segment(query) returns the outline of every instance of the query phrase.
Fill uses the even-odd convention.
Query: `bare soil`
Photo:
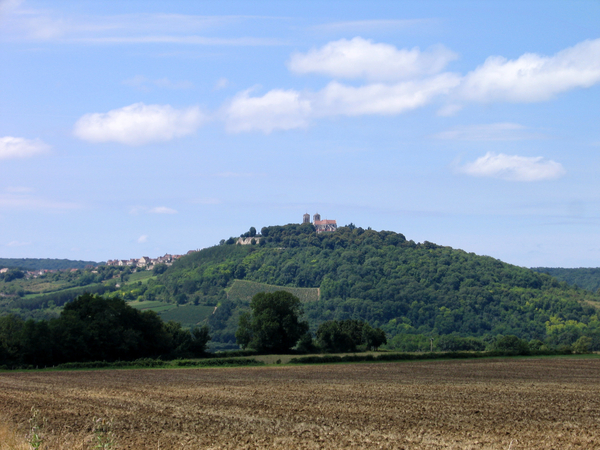
[[[600,449],[600,358],[532,358],[467,361],[441,361],[338,365],[166,370],[123,370],[10,373],[0,374],[0,414],[24,436],[27,432],[33,406],[46,418],[45,433],[49,448],[89,448],[93,446],[93,417],[102,417],[113,421],[114,449],[230,449],[244,448],[353,449]]]

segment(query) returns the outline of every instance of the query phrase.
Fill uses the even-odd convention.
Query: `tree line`
[[[163,322],[157,314],[151,311],[139,311],[127,305],[125,301],[115,298],[104,298],[98,295],[84,294],[66,305],[57,319],[35,321],[31,319],[26,321],[14,315],[0,316],[0,367],[8,368],[17,367],[44,367],[70,362],[134,360],[141,358],[163,358],[167,359],[196,357],[204,355],[209,338],[208,326],[185,331],[178,322]]]
[[[39,258],[0,258],[0,267],[15,268],[32,271],[45,269],[46,270],[62,270],[75,268],[78,269],[82,269],[88,266],[96,266],[102,263],[89,261],[61,259]]]

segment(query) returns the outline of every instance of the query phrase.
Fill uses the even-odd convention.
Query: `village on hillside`
[[[171,265],[175,261],[184,255],[178,255],[164,254],[166,255],[156,258],[151,258],[144,256],[138,259],[120,260],[108,260],[106,263],[107,266],[129,266],[133,268],[144,268],[148,270],[152,270],[156,264],[162,264]],[[199,250],[191,250],[186,253],[190,254],[195,252]]]
[[[112,266],[126,266],[135,269],[139,269],[152,270],[157,264],[164,264],[168,266],[172,265],[175,261],[184,255],[178,255],[164,254],[166,255],[155,258],[151,258],[144,256],[138,259],[134,258],[126,260],[121,260],[117,259],[113,260],[109,260],[103,265]],[[26,270],[23,271],[25,278],[36,278],[43,275],[61,272],[76,272],[82,269],[73,268],[68,269],[48,269]],[[0,268],[0,275],[8,272],[11,268]],[[85,266],[85,269],[92,269],[98,266],[90,266]],[[193,253],[199,250],[190,250],[187,254]]]

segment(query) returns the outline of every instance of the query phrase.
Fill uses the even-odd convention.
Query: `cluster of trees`
[[[367,350],[376,350],[382,345],[387,344],[387,339],[384,331],[379,328],[373,328],[365,322],[358,320],[348,319],[339,321],[335,320],[326,321],[320,325],[316,333],[317,345],[320,350],[329,353],[355,352],[360,345]]]
[[[243,313],[239,317],[238,328],[235,334],[237,342],[243,349],[250,348],[261,352],[278,353],[289,352],[294,346],[300,352],[308,353],[316,351],[327,352],[355,352],[360,345],[364,349],[376,349],[387,342],[385,334],[382,329],[374,329],[368,324],[359,320],[328,321],[321,324],[316,332],[316,342],[310,335],[308,322],[299,320],[303,310],[300,300],[292,294],[284,291],[277,291],[272,293],[260,293],[255,295],[250,302],[251,311]]]
[[[0,366],[11,367],[34,366],[50,366],[67,362],[134,360],[140,358],[174,358],[195,357],[203,355],[210,337],[208,327],[184,330],[179,323],[173,322],[164,323],[156,313],[149,311],[139,311],[129,306],[122,299],[106,298],[90,294],[86,294],[65,305],[59,317],[55,319],[38,321],[30,320],[25,321],[14,315],[0,316]]]
[[[0,274],[0,281],[5,281],[3,282],[8,283],[14,280],[24,278],[25,274],[23,271],[17,268],[12,268],[7,271],[7,272]]]
[[[461,336],[457,334],[443,335],[407,334],[399,334],[391,338],[388,343],[388,348],[406,352],[447,351],[453,352],[468,351],[508,351],[526,353],[530,351],[552,351],[582,353],[600,349],[600,324],[595,317],[588,325],[584,326],[580,323],[574,323],[562,322],[557,324],[555,319],[548,324],[548,335],[544,340],[536,339],[526,340],[513,335],[486,335],[481,337]],[[518,338],[519,345],[509,349],[505,348],[506,344],[501,344],[506,340],[515,343]]]

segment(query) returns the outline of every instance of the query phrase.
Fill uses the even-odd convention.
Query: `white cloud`
[[[304,54],[300,53],[293,54],[288,64],[288,68],[293,72],[302,74],[315,73],[336,77],[349,78],[363,78],[373,81],[395,81],[436,74],[442,70],[451,61],[457,58],[456,54],[442,46],[436,46],[422,53],[417,47],[410,50],[397,48],[390,44],[378,43],[358,37],[349,40],[343,39],[336,41],[330,42],[320,49],[313,49]]]
[[[193,87],[192,83],[188,81],[180,81],[174,82],[166,78],[152,80],[145,77],[141,75],[137,75],[133,77],[125,80],[122,83],[143,91],[150,91],[154,87],[169,89],[188,89]]]
[[[367,85],[359,87],[348,86],[335,81],[331,82],[323,89],[316,93],[309,93],[292,90],[272,90],[260,97],[250,97],[250,90],[239,93],[223,111],[228,131],[235,132],[258,130],[268,134],[277,128],[284,130],[307,127],[311,118],[342,115],[353,116],[375,114],[388,115],[399,114],[425,105],[432,101],[436,96],[444,94],[459,84],[459,78],[453,74],[447,73],[419,81],[409,81],[390,85],[381,83]]]
[[[302,98],[298,91],[275,89],[260,97],[250,97],[251,90],[244,91],[236,95],[224,109],[223,113],[225,117],[227,130],[231,132],[236,132],[258,130],[267,134],[277,129],[287,130],[297,128],[306,127],[311,110],[310,101]]]
[[[583,41],[574,46],[561,51],[550,57],[546,57],[531,53],[525,54],[515,60],[509,60],[500,56],[489,57],[485,63],[466,75],[460,89],[460,96],[465,100],[486,102],[497,101],[522,102],[533,102],[547,100],[560,93],[577,88],[586,88],[600,82],[600,39]]]
[[[566,172],[561,164],[551,160],[546,160],[542,157],[526,157],[514,155],[497,154],[489,152],[484,155],[473,162],[465,164],[458,170],[463,173],[472,176],[497,178],[512,181],[538,181],[555,179],[563,176]]]
[[[162,206],[158,207],[155,207],[150,209],[148,212],[154,214],[175,214],[178,212],[174,209],[170,208],[167,207]]]
[[[38,139],[33,140],[16,137],[7,136],[0,138],[0,159],[25,158],[47,153],[51,147]]]
[[[532,132],[526,127],[522,125],[514,123],[493,123],[495,124],[473,125],[458,127],[435,134],[433,137],[438,139],[449,140],[478,141],[510,141],[530,139],[537,139],[544,138],[543,134]]]
[[[146,243],[148,240],[148,235],[141,235],[137,240],[138,243]]]
[[[394,115],[423,106],[431,102],[434,97],[445,94],[460,83],[458,77],[452,74],[446,73],[427,79],[419,81],[409,81],[391,85],[383,84],[371,84],[359,87],[347,86],[334,81],[330,83],[316,95],[315,103],[319,106],[314,109],[321,115],[344,115],[353,116],[371,114]]]
[[[92,142],[117,142],[129,145],[140,145],[153,142],[166,141],[194,133],[207,119],[198,107],[191,107],[179,110],[167,105],[146,105],[141,102],[118,109],[112,110],[107,113],[93,113],[82,116],[76,123],[74,127],[74,134],[81,139]]]

